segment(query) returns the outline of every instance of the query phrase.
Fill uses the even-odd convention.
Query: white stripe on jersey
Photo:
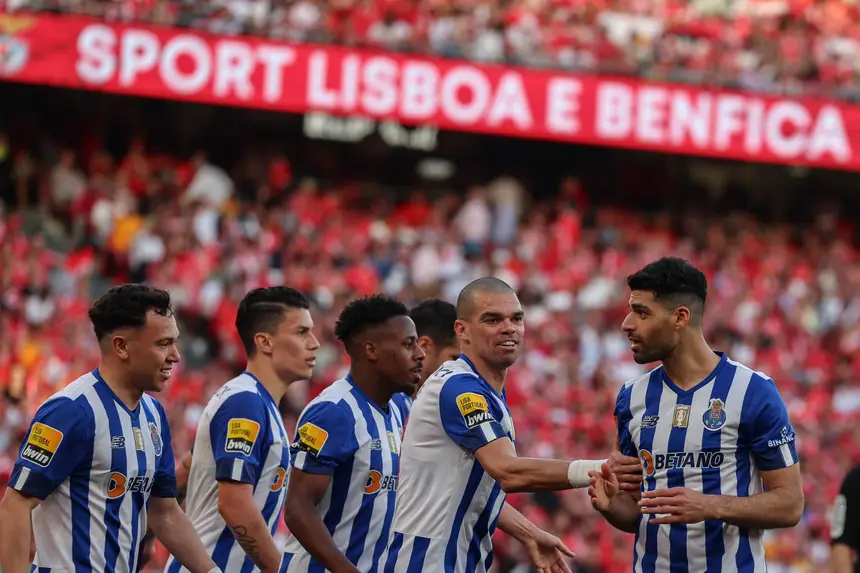
[[[708,494],[751,496],[763,492],[760,470],[788,467],[797,461],[794,437],[784,404],[770,379],[718,353],[721,361],[710,376],[692,389],[685,392],[669,381],[661,367],[627,383],[620,392],[615,412],[619,422],[619,440],[624,453],[641,456],[645,477],[644,489],[649,491],[674,487],[685,487]],[[756,573],[765,569],[764,550],[760,531],[741,531],[738,527],[714,521],[695,524],[653,525],[644,517],[640,520],[636,538],[634,572],[651,573],[670,570],[696,572],[716,569],[722,573]]]
[[[399,468],[399,455],[403,426],[402,416],[393,399],[388,403],[388,413],[380,409],[348,377],[337,381],[327,388],[304,409],[297,424],[299,428],[312,424],[328,434],[328,438],[317,452],[301,451],[302,443],[298,436],[292,448],[293,454],[291,473],[296,469],[313,473],[331,473],[332,481],[316,508],[317,513],[329,526],[335,545],[361,571],[375,573],[384,562],[385,551],[390,537]],[[320,563],[309,554],[294,536],[289,536],[286,545],[282,573],[305,573],[325,570]]]
[[[194,444],[187,494],[187,513],[210,556],[223,571],[259,572],[232,535],[218,509],[218,460],[224,460],[227,472],[219,477],[252,484],[253,488],[253,499],[272,533],[276,528],[286,495],[286,474],[289,461],[288,438],[277,405],[263,386],[250,374],[246,372],[223,385],[208,402],[199,422]],[[245,424],[258,424],[258,434],[248,455],[235,452],[235,448],[228,444],[229,437],[227,423],[236,419]],[[171,556],[165,568],[166,573],[188,572]],[[228,447],[234,452],[228,454]]]

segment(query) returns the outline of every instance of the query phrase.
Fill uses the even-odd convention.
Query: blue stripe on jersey
[[[354,457],[350,457],[347,461],[337,468],[332,478],[330,506],[323,520],[330,534],[333,535],[337,526],[340,522],[347,499],[349,494],[352,471],[354,463]],[[311,558],[307,573],[324,573],[325,567],[315,558]],[[354,418],[350,409],[345,408],[344,411]],[[353,418],[352,425],[356,424]]]
[[[645,400],[645,416],[655,416],[659,414],[660,404],[663,390],[662,369],[656,369],[649,377]],[[650,518],[646,525],[646,551],[643,557],[642,569],[644,573],[655,573],[658,551],[657,542],[659,526],[652,523]],[[649,451],[653,451],[653,441],[656,427],[641,428],[640,441],[640,448]],[[656,478],[652,476],[646,478],[646,491],[653,491],[656,487]]]
[[[468,480],[455,517],[447,544],[445,555],[445,564],[444,571],[453,573],[456,569],[457,554],[459,533],[467,511],[479,486],[484,474],[484,469],[479,463],[475,462]]]
[[[90,552],[91,543],[90,538],[89,479],[91,471],[93,455],[93,447],[81,459],[78,469],[69,476],[69,483],[71,503],[72,530],[73,534],[72,545],[72,553],[76,573],[92,573],[92,566]],[[85,398],[81,397],[74,402],[84,409],[90,420],[95,420],[94,413],[90,404]]]
[[[268,523],[272,519],[273,513],[281,509],[282,488],[277,491],[270,491],[262,510],[263,519]],[[271,430],[276,430],[281,440],[282,446],[281,467],[285,469],[289,467],[290,458],[289,449],[289,443],[281,426],[277,426]],[[277,419],[281,416],[273,400],[267,400],[266,405],[270,415]],[[278,526],[278,520],[275,518],[270,529],[270,533],[274,536]],[[272,483],[263,484],[263,486],[271,489]],[[265,457],[261,463],[265,465]],[[256,487],[260,486],[259,482]]]
[[[287,552],[283,557],[281,565],[279,569],[279,573],[286,573],[288,569],[290,563],[294,555]]]
[[[369,531],[375,500],[378,495],[382,495],[386,493],[382,491],[375,495],[363,495],[359,510],[354,520],[345,556],[353,564],[357,563],[363,552],[365,540]],[[358,394],[356,401],[365,423],[368,432],[372,440],[381,440],[376,421],[370,406],[362,396]],[[379,470],[383,469],[382,450],[370,449],[370,468]],[[387,437],[383,443],[387,444]],[[356,484],[357,488],[361,484]]]
[[[493,486],[489,498],[485,507],[474,526],[472,539],[468,550],[467,557],[466,571],[471,572],[475,571],[481,555],[481,541],[490,533],[491,529],[495,524],[491,524],[490,522],[496,501],[501,492],[501,485],[497,481]]]
[[[722,557],[725,550],[723,536],[723,523],[716,520],[709,520],[705,522],[706,544],[706,560],[707,566],[706,573],[720,573],[722,566]],[[726,402],[731,383],[737,371],[737,367],[728,362],[717,375],[711,394],[710,399],[718,398]],[[703,494],[708,495],[721,495],[721,468],[702,468],[702,476]],[[703,429],[702,451],[721,451],[721,430],[711,431]]]
[[[227,565],[232,548],[235,541],[235,538],[229,528],[230,527],[225,526],[217,541],[212,555],[212,559],[216,566],[223,571],[227,570]]]
[[[174,558],[167,569],[166,573],[179,573],[182,566],[178,560]]]
[[[105,573],[111,573],[115,571],[120,548],[119,545],[120,513],[123,501],[124,495],[114,499],[109,498],[109,493],[105,500],[105,538],[104,557],[106,562]],[[108,421],[108,425],[111,436],[125,436],[119,417],[114,393],[101,378],[95,387],[104,408]],[[111,449],[111,467],[114,473],[121,474],[125,480],[128,472],[125,449]],[[132,420],[136,417],[132,415]]]
[[[670,524],[670,571],[688,571],[687,552],[687,524]],[[669,433],[668,452],[684,452],[685,448],[686,428],[677,428],[673,426]],[[685,483],[683,467],[668,469],[667,474],[667,488],[684,487]],[[676,404],[691,406],[694,393],[689,392],[679,395]]]
[[[404,540],[404,534],[395,531],[388,553],[388,555],[384,570],[384,573],[394,573],[400,550],[401,550]]]
[[[138,530],[138,523],[140,511],[145,511],[146,503],[146,493],[142,491],[138,491],[133,494],[133,506],[131,519],[132,533],[131,549],[129,557],[129,571],[133,572],[137,570],[137,561],[142,544],[145,531],[141,534]],[[147,426],[142,428],[139,416],[132,416],[132,426],[140,429],[141,433],[149,434],[148,423],[155,423],[156,418],[146,403],[146,399],[141,399],[140,404],[145,415]],[[148,471],[146,455],[146,451],[137,450],[138,476],[146,476]],[[140,535],[140,543],[138,541]]]
[[[374,548],[371,571],[377,571],[380,559],[387,548],[394,515],[396,496],[396,492],[386,492],[383,494],[389,497],[386,514],[384,518],[381,534]],[[399,454],[391,452],[392,470],[392,476],[399,476]],[[390,416],[384,416],[385,422],[385,427],[387,432],[394,432]],[[401,426],[404,420],[400,420]],[[379,495],[383,495],[381,491]]]
[[[737,497],[748,496],[752,472],[749,448],[751,444],[743,443],[739,439],[736,453],[737,467],[736,471],[737,481]],[[739,528],[739,544],[736,556],[736,562],[738,573],[745,573],[754,571],[754,562],[749,539],[749,530],[745,528]],[[752,415],[753,401],[749,398],[755,394],[748,389],[744,398],[744,402],[742,407],[741,420],[748,420]]]
[[[416,537],[414,539],[413,549],[407,568],[406,573],[422,573],[424,570],[424,563],[426,555],[430,542],[430,538]]]

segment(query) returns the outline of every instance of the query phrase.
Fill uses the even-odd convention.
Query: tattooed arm
[[[262,573],[278,573],[282,557],[282,553],[278,549],[262,516],[253,499],[253,485],[226,480],[220,480],[218,490],[219,512],[232,532],[237,541],[254,564],[261,569]]]

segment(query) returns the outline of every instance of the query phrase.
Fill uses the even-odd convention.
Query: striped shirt
[[[707,378],[690,390],[683,391],[669,379],[662,366],[625,384],[618,396],[615,413],[618,425],[620,447],[624,454],[641,457],[645,478],[643,491],[684,486],[702,493],[744,497],[763,492],[760,472],[786,468],[798,462],[794,430],[789,421],[786,408],[772,380],[718,353],[721,361]],[[712,571],[750,573],[766,570],[762,531],[741,528],[713,520],[695,524],[654,525],[643,515],[639,522],[634,551],[636,573]]]
[[[461,356],[458,360],[445,362],[423,385],[413,405],[403,445],[397,508],[394,523],[394,533],[385,567],[385,573],[486,573],[493,562],[492,539],[506,496],[498,482],[484,471],[474,452],[494,440],[505,437],[515,441],[513,422],[503,395],[499,395],[486,380],[482,379],[466,356]]]
[[[333,476],[329,488],[316,508],[338,548],[363,573],[377,573],[389,540],[397,488],[403,419],[393,400],[385,411],[377,405],[348,377],[333,383],[308,405],[300,416],[296,438],[292,446],[292,467],[307,473]],[[287,541],[281,569],[282,573],[323,573],[324,567],[306,551],[293,535]]]
[[[403,420],[405,425],[406,420],[407,420],[413,404],[413,399],[410,395],[403,393],[397,393],[392,398],[392,402],[397,408],[399,412],[401,420]]]
[[[213,561],[225,572],[248,573],[259,571],[238,543],[227,526],[218,509],[218,480],[228,480],[252,485],[254,501],[273,535],[277,529],[286,494],[285,482],[289,464],[289,442],[277,404],[263,385],[250,373],[244,372],[221,387],[207,404],[198,425],[188,483],[186,510],[197,532]],[[187,572],[172,556],[165,569],[166,573]]]
[[[43,500],[33,512],[32,520],[37,549],[33,569],[41,573],[82,571],[104,573],[131,573],[137,571],[140,545],[147,530],[147,509],[150,497],[176,497],[175,469],[169,428],[163,406],[150,396],[144,395],[134,410],[127,409],[96,370],[76,380],[47,400],[37,411],[16,462],[9,484],[20,493]]]

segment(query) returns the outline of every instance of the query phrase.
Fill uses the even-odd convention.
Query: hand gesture
[[[643,480],[642,466],[639,458],[627,456],[621,453],[618,449],[614,449],[608,460],[609,468],[617,477],[622,491],[630,491],[639,492],[641,488],[641,484]]]
[[[590,483],[588,490],[592,505],[595,510],[602,512],[608,511],[615,497],[618,495],[620,488],[618,477],[612,472],[608,463],[602,464],[602,472],[589,471]]]
[[[662,517],[651,519],[649,523],[658,524],[686,523],[693,524],[714,518],[713,505],[718,496],[707,495],[687,488],[671,488],[642,493],[642,498],[639,504],[642,514],[662,514]]]
[[[565,560],[565,556],[573,558],[575,556],[573,552],[565,546],[563,542],[557,537],[540,529],[535,536],[527,540],[524,544],[527,550],[532,563],[536,568],[538,573],[572,573]]]

